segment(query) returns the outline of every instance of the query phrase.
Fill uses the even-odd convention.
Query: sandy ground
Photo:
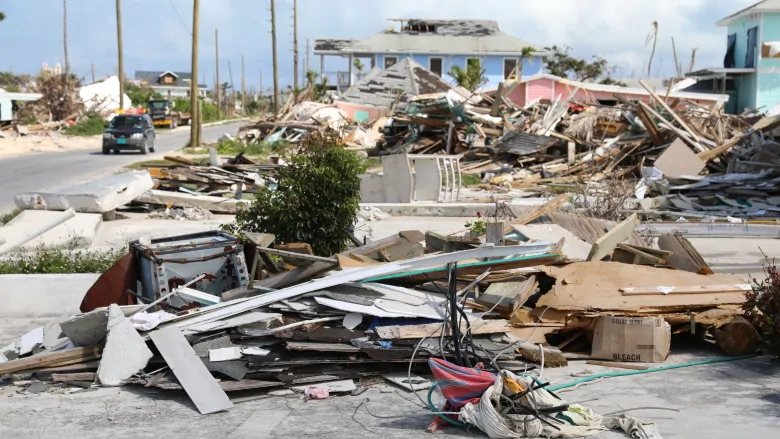
[[[92,149],[98,150],[100,147],[101,136],[67,136],[57,132],[45,132],[47,133],[33,134],[12,138],[0,138],[0,158],[11,157],[26,154]]]

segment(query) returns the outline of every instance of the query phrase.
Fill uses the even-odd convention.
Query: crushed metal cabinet
[[[219,297],[223,292],[248,285],[249,279],[246,263],[243,252],[243,245],[238,238],[220,231],[210,231],[201,233],[177,236],[151,240],[151,244],[146,245],[136,240],[129,245],[137,261],[138,291],[140,295],[151,302],[201,275],[206,276],[189,287]],[[188,303],[174,294],[169,300],[170,305],[178,308]]]

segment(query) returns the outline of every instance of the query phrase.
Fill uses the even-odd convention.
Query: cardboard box
[[[671,340],[671,327],[662,317],[624,317],[602,316],[596,319],[595,323],[591,356],[595,358],[619,362],[652,362],[657,363],[664,362],[669,353]]]

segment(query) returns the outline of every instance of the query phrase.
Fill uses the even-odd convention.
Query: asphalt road
[[[184,147],[189,139],[189,129],[178,129],[174,132],[159,131],[155,153],[144,156],[138,153],[126,152],[104,156],[101,151],[100,140],[95,139],[95,150],[83,150],[30,154],[15,157],[0,159],[0,213],[8,212],[15,207],[13,200],[13,196],[21,192],[49,189],[90,180],[113,172],[119,168],[140,161],[161,158],[167,153]],[[242,122],[202,128],[203,141],[208,142],[216,141],[223,133],[235,135]]]

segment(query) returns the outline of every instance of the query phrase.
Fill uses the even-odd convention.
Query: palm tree
[[[312,70],[308,70],[306,73],[306,80],[308,85],[314,84],[319,76],[319,74]]]
[[[357,69],[359,74],[363,74],[362,73],[364,66],[360,60],[360,59],[355,58],[353,61],[353,64],[356,69]]]
[[[480,60],[476,58],[472,58],[467,60],[467,67],[464,69],[459,66],[452,66],[448,73],[448,75],[452,78],[456,85],[463,87],[470,91],[474,91],[478,89],[488,81],[485,75],[486,70],[482,68]]]
[[[651,74],[651,68],[653,60],[656,50],[658,34],[658,27],[659,25],[658,21],[652,21],[652,27],[651,31],[647,36],[645,44],[649,44],[649,43],[652,38],[653,44],[652,49],[648,64],[648,68],[647,73],[649,77]]]
[[[525,59],[529,59],[533,58],[533,54],[536,50],[534,47],[527,46],[522,49],[518,66],[517,67],[517,72],[516,76],[517,76],[516,80],[520,80],[522,78],[523,68],[523,62]]]

